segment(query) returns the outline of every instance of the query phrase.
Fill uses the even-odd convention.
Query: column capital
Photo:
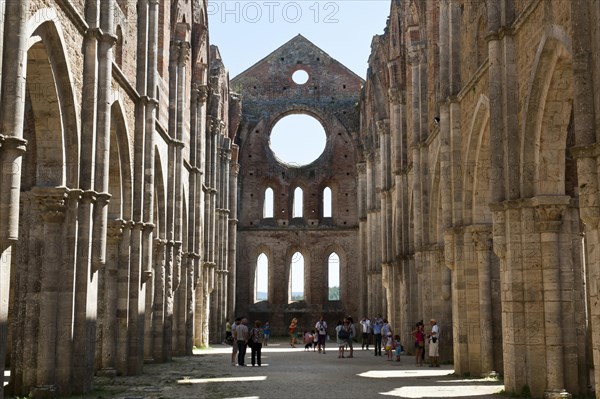
[[[176,45],[177,47],[178,55],[177,59],[179,67],[180,66],[184,66],[188,61],[190,57],[191,49],[191,45],[189,42],[185,41],[177,41]]]
[[[65,187],[48,188],[42,187],[34,187],[32,190],[42,218],[47,223],[59,223],[64,220],[66,207],[65,204],[69,190]]]
[[[376,121],[376,123],[378,134],[383,135],[388,134],[390,133],[389,120],[390,119],[384,119]]]
[[[112,195],[108,193],[97,193],[96,196],[96,204],[103,206],[108,204]]]
[[[493,237],[491,227],[483,229],[478,229],[471,232],[473,242],[477,251],[491,251],[493,247]]]
[[[120,238],[123,232],[123,230],[125,226],[125,222],[121,219],[116,219],[112,220],[109,220],[107,224],[107,236],[110,238],[116,239]]]
[[[155,225],[152,223],[143,223],[142,229],[144,232],[145,233],[150,233],[154,231]]]
[[[80,200],[85,203],[95,203],[95,202],[97,198],[97,194],[95,191],[91,190],[85,190],[80,193]]]
[[[533,197],[530,201],[535,210],[535,225],[539,232],[557,232],[561,230],[563,216],[565,211],[570,202],[570,197],[566,196],[539,196],[537,197]]]
[[[402,93],[400,89],[393,87],[388,90],[388,96],[389,102],[393,105],[400,105],[402,102]]]
[[[4,151],[13,151],[20,155],[25,154],[27,144],[27,140],[14,136],[4,135],[0,134],[0,148]]]
[[[200,84],[198,83],[194,83],[193,86],[193,90],[195,95],[193,99],[194,100],[198,103],[205,103],[208,97],[209,90],[207,85]]]

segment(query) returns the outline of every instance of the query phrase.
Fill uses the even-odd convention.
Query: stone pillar
[[[142,261],[141,257],[142,233],[145,224],[141,222],[133,222],[131,230],[131,251],[129,277],[128,292],[129,296],[128,303],[128,320],[126,325],[127,331],[127,347],[126,351],[127,357],[126,375],[136,375],[140,373],[143,360],[143,344],[140,340],[139,333],[143,328],[143,320],[144,300],[142,294]]]
[[[485,227],[472,231],[472,235],[476,251],[476,259],[478,270],[479,310],[480,352],[481,374],[484,377],[489,375],[494,369],[493,340],[493,334],[494,326],[492,314],[491,281],[491,273],[492,239],[491,228]]]
[[[105,265],[108,215],[108,204],[111,196],[108,194],[109,186],[110,133],[111,126],[112,80],[113,48],[117,40],[114,30],[114,10],[117,5],[115,0],[103,0],[100,5],[100,18],[102,33],[98,39],[98,92],[96,122],[97,127],[95,141],[96,145],[94,166],[95,172],[93,189],[99,193],[94,208],[92,263],[94,272]]]
[[[233,144],[235,156],[232,156],[230,171],[229,204],[230,210],[229,214],[228,257],[228,284],[227,288],[228,292],[227,299],[227,303],[224,308],[226,320],[231,320],[234,313],[236,301],[235,302],[237,266],[237,228],[238,222],[237,215],[238,203],[237,205],[238,187],[238,179],[240,167],[237,161],[237,157],[238,149],[237,145]],[[200,265],[197,260],[197,265]]]
[[[165,297],[164,301],[165,305],[164,318],[164,337],[163,344],[164,361],[170,361],[171,359],[173,336],[174,301],[174,268],[175,258],[174,247],[175,243],[171,241],[166,241],[165,274]]]
[[[0,225],[0,255],[2,262],[0,262],[0,364],[4,364],[7,350],[8,306],[10,299],[10,279],[14,244],[19,236],[19,201],[21,186],[21,170],[22,156],[25,152],[26,141],[22,139],[25,103],[26,77],[26,66],[27,42],[29,38],[26,34],[26,26],[30,0],[15,2],[1,2],[0,11],[3,15],[1,26],[3,30],[0,41],[11,44],[2,48],[2,59],[8,59],[12,62],[1,63],[0,122]],[[3,389],[0,389],[0,399],[4,397]]]
[[[101,339],[99,343],[100,350],[96,354],[99,372],[103,375],[112,376],[116,376],[117,340],[118,284],[118,273],[120,266],[120,252],[119,248],[122,239],[124,224],[123,220],[119,219],[115,219],[109,223],[107,231],[107,244],[106,267],[100,271],[102,277],[101,281],[103,288],[98,290],[101,295],[99,303],[100,305],[98,310],[99,318],[99,336]]]
[[[559,249],[559,234],[563,223],[562,219],[570,198],[562,197],[567,203],[561,203],[552,198],[547,202],[544,198],[540,198],[535,205],[535,217],[536,227],[540,234],[541,247],[542,273],[543,277],[542,286],[543,290],[544,332],[546,355],[546,388],[544,394],[544,398],[562,398],[566,397],[564,378],[563,327],[562,307],[563,303],[561,281],[561,255]]]
[[[91,390],[94,367],[96,310],[97,304],[97,277],[92,268],[91,260],[93,205],[96,201],[96,193],[92,191],[84,191],[81,196],[78,220],[79,224],[78,243],[78,256],[75,277],[73,342],[73,356],[72,385],[73,393],[82,393]]]
[[[129,347],[128,342],[130,311],[129,301],[130,297],[130,278],[135,271],[132,254],[130,246],[132,242],[132,235],[135,223],[131,220],[123,223],[121,238],[118,251],[118,262],[120,266],[117,271],[117,296],[116,319],[116,353],[115,366],[119,375],[128,375],[128,367]]]
[[[157,362],[164,362],[167,356],[164,350],[165,300],[166,275],[165,260],[166,256],[165,252],[166,244],[166,240],[155,239],[154,256],[154,281],[155,285],[154,290],[153,308],[152,329],[152,334],[153,340],[152,347],[153,359]]]
[[[38,205],[42,223],[41,229],[44,239],[40,263],[39,309],[37,349],[36,386],[32,391],[33,397],[38,397],[44,392],[57,392],[57,386],[60,382],[56,380],[56,372],[57,354],[56,350],[58,315],[58,297],[60,273],[59,273],[62,260],[62,226],[65,216],[65,202],[68,192],[67,188],[34,188],[33,192]],[[70,381],[61,381],[67,385]]]

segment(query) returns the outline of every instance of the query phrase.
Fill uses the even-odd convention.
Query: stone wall
[[[564,390],[579,395],[588,390],[592,349],[597,343],[593,317],[586,320],[586,313],[595,314],[594,289],[586,294],[584,280],[596,281],[596,225],[597,181],[594,151],[598,126],[598,106],[592,85],[593,67],[598,59],[595,27],[599,15],[596,1],[443,1],[419,2],[394,0],[385,34],[374,38],[369,74],[361,103],[361,135],[367,155],[365,173],[366,189],[361,190],[359,200],[368,204],[361,223],[361,247],[368,250],[367,271],[383,269],[382,277],[369,281],[368,292],[377,292],[382,284],[388,298],[398,298],[393,304],[388,300],[387,316],[403,331],[403,340],[411,340],[410,330],[417,320],[436,318],[442,329],[442,359],[452,361],[458,374],[486,375],[493,371],[503,373],[507,391],[518,392],[528,388],[534,396],[556,397]],[[377,309],[381,299],[367,295],[369,309]],[[382,259],[371,250],[384,242]]]
[[[304,329],[312,329],[322,313],[331,324],[347,313],[357,317],[360,312],[360,288],[363,277],[360,272],[358,241],[358,209],[355,195],[358,183],[355,166],[361,150],[357,147],[358,121],[357,105],[362,80],[303,37],[299,35],[232,80],[232,89],[242,96],[242,119],[238,135],[240,151],[239,255],[237,277],[236,314],[270,321],[275,334],[284,334],[292,317],[297,317]],[[306,114],[314,117],[323,125],[327,136],[325,150],[316,161],[301,167],[280,162],[269,147],[269,138],[274,125],[280,118],[292,114]],[[290,296],[290,270],[294,252],[300,252],[304,258],[304,300],[293,301]],[[328,295],[327,270],[328,258],[334,252],[340,257],[340,301],[330,301]],[[258,256],[263,252],[268,258],[268,300],[260,301],[255,299],[255,282]],[[303,191],[303,217],[293,217],[292,210],[294,191],[299,186]],[[274,193],[274,217],[263,215],[265,192],[269,187]],[[332,190],[332,216],[326,218],[323,213],[323,191],[327,186]],[[292,76],[298,69],[308,73],[308,81],[303,84],[294,83]]]

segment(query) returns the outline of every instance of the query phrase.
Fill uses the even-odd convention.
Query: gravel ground
[[[499,398],[496,393],[504,389],[501,382],[489,379],[461,379],[454,376],[452,365],[444,365],[440,368],[415,367],[414,357],[403,356],[400,362],[385,361],[385,357],[375,357],[372,351],[355,350],[353,358],[338,358],[337,347],[331,347],[326,354],[311,351],[306,353],[302,347],[292,348],[283,340],[263,348],[262,367],[239,367],[231,365],[231,348],[222,344],[210,349],[195,351],[195,356],[176,358],[168,364],[146,364],[141,376],[109,378],[99,376],[95,380],[96,391],[75,398],[88,399],[116,398],[121,399],[151,399],[254,398],[259,399],[346,398],[371,398],[387,396],[405,398],[438,398],[442,397]],[[250,352],[246,361],[250,365]]]

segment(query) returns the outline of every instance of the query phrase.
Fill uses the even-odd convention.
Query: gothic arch
[[[79,179],[79,123],[75,106],[75,99],[71,82],[73,82],[64,44],[62,29],[57,23],[56,12],[52,9],[41,9],[27,23],[27,31],[30,35],[27,57],[27,83],[26,106],[30,112],[26,117],[33,134],[30,138],[31,142],[33,169],[30,184],[41,186],[60,186],[77,187]]]
[[[166,180],[164,175],[162,159],[159,151],[156,148],[155,153],[155,172],[154,176],[155,182],[154,186],[155,188],[155,214],[154,216],[155,232],[154,236],[165,239],[167,235],[166,226],[166,192],[164,183]]]
[[[464,225],[479,223],[491,223],[491,213],[487,205],[491,202],[489,188],[490,180],[495,177],[490,175],[491,169],[491,162],[489,144],[489,100],[486,95],[481,95],[476,105],[470,124],[467,142],[466,156],[464,166],[463,178],[464,194]]]
[[[429,242],[443,243],[444,239],[444,225],[442,215],[442,197],[440,181],[441,177],[440,147],[439,142],[434,149],[434,154],[433,156],[434,162],[432,166],[431,183],[430,181],[431,186],[429,191],[431,194],[429,217],[427,221],[429,227],[428,234]]]
[[[526,98],[521,143],[521,190],[523,198],[538,195],[565,195],[565,155],[567,131],[572,110],[573,93],[571,44],[565,32],[556,27],[550,27],[539,45],[528,86],[529,90]]]
[[[131,218],[132,204],[132,176],[127,127],[124,119],[122,104],[118,101],[114,101],[111,107],[111,128],[109,168],[109,192],[111,195],[111,200],[109,203],[109,219],[122,219],[127,220]]]

